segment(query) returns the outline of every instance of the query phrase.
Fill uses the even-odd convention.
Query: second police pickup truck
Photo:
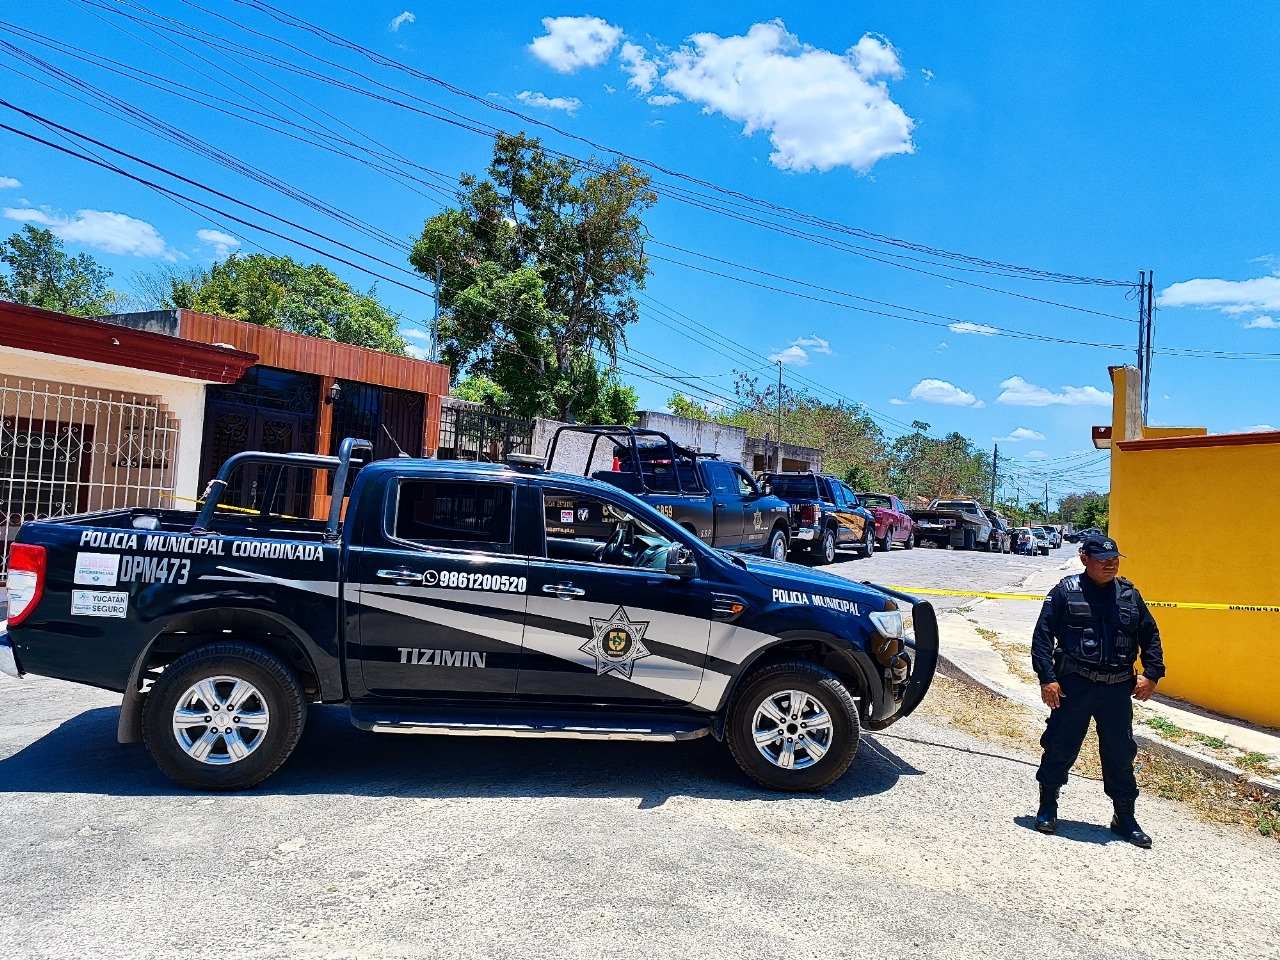
[[[785,501],[763,492],[753,478],[739,465],[697,453],[673,442],[667,434],[646,428],[611,426],[566,426],[558,428],[548,447],[546,465],[554,469],[556,451],[564,434],[592,437],[585,459],[587,471],[596,460],[601,440],[608,441],[614,462],[613,469],[596,471],[590,476],[632,493],[710,545],[725,550],[761,553],[779,561],[787,558],[790,540],[790,508]]]
[[[272,511],[284,469],[334,471],[332,490],[347,490],[353,451],[369,452],[368,441],[345,440],[338,458],[310,454],[239,453],[224,464],[200,512],[139,507],[24,524],[10,551],[8,635],[0,634],[0,667],[122,692],[118,740],[144,741],[158,765],[175,781],[197,790],[247,789],[277,771],[302,735],[309,704],[348,704],[352,723],[369,732],[678,741],[707,735],[726,741],[742,769],[762,785],[788,791],[823,789],[852,764],[862,729],[881,730],[920,704],[932,680],[939,646],[931,605],[911,597],[763,558],[715,551],[670,519],[615,486],[519,463],[506,466],[406,458],[366,463],[326,520],[288,519]],[[255,513],[217,514],[217,501],[235,468],[266,469]],[[913,639],[896,601],[912,605]]]

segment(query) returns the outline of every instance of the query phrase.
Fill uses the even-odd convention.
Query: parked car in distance
[[[1039,554],[1047,556],[1050,549],[1050,542],[1049,535],[1042,526],[1033,526],[1031,529],[1034,537],[1036,550]]]
[[[956,549],[974,550],[987,543],[991,532],[991,523],[978,500],[968,498],[938,498],[931,501],[926,509],[908,511],[916,524],[914,535],[916,545],[929,540],[940,547],[950,546]]]
[[[992,525],[992,532],[986,544],[987,552],[1009,553],[1012,548],[1011,543],[1010,529],[1005,520],[996,510],[988,509],[984,511]]]
[[[840,480],[834,476],[810,472],[765,473],[763,480],[769,493],[790,504],[792,552],[806,555],[819,565],[834,562],[837,550],[842,547],[856,550],[864,557],[870,557],[874,551],[875,519],[871,513],[860,505],[857,496]]]
[[[856,495],[861,505],[871,513],[875,520],[875,536],[877,547],[884,551],[889,551],[894,543],[900,543],[909,550],[914,546],[914,531],[915,523],[897,497],[889,494],[870,492],[858,492]]]
[[[1074,531],[1066,538],[1069,542],[1078,543],[1091,536],[1106,536],[1105,532],[1097,528],[1088,528],[1083,530]]]
[[[1060,528],[1052,525],[1046,525],[1042,527],[1046,532],[1049,538],[1051,548],[1057,548],[1062,546],[1063,538]]]

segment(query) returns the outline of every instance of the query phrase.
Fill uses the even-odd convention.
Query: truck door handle
[[[424,579],[423,574],[412,571],[406,568],[391,570],[378,570],[376,574],[378,578],[400,582],[415,583],[422,583]]]
[[[716,509],[721,510],[727,509],[728,505],[723,503],[716,503],[715,506]]]
[[[547,584],[542,586],[542,592],[555,595],[562,600],[568,600],[585,595],[585,590],[566,583],[559,584]]]

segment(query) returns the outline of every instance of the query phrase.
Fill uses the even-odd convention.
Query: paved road
[[[923,588],[1005,592],[1019,588],[1030,579],[1043,583],[1045,576],[1077,556],[1076,546],[1065,542],[1062,547],[1051,551],[1047,557],[1006,554],[989,554],[983,551],[962,551],[924,547],[908,550],[896,546],[890,553],[876,552],[871,558],[862,558],[850,553],[840,552],[836,563],[826,569],[852,579]],[[964,598],[929,596],[929,600],[939,611],[955,609],[968,603]]]
[[[314,709],[299,753],[257,793],[211,797],[178,791],[158,772],[141,746],[116,746],[114,696],[41,678],[18,684],[0,676],[0,957],[680,957],[942,957],[975,958],[1160,956],[1275,957],[1280,925],[1273,898],[1280,869],[1275,843],[1201,824],[1175,804],[1144,799],[1144,823],[1158,840],[1151,852],[1114,842],[1103,828],[1108,809],[1098,783],[1082,780],[1069,786],[1062,834],[1046,839],[1027,828],[1033,793],[1031,761],[915,717],[865,740],[856,765],[826,797],[788,798],[755,790],[715,741],[660,745],[379,737],[355,731],[339,708]],[[1006,586],[1043,559],[899,550],[838,568],[951,583]]]

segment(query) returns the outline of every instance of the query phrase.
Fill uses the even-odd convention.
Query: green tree
[[[986,452],[977,448],[969,439],[956,432],[939,439],[928,435],[930,424],[914,420],[911,432],[894,440],[888,451],[888,483],[903,497],[920,495],[931,498],[941,496],[973,497],[985,502],[990,490],[991,466]]]
[[[590,419],[625,398],[597,362],[597,352],[614,364],[627,327],[639,317],[633,292],[642,287],[649,272],[641,215],[657,201],[646,174],[627,162],[578,164],[549,156],[538,141],[519,134],[498,136],[486,180],[464,173],[456,206],[428,219],[409,260],[426,277],[442,276],[440,329],[441,355],[457,375],[480,375],[501,386],[515,415],[553,415],[563,420]]]
[[[695,420],[710,421],[714,418],[708,409],[695,401],[679,393],[673,393],[669,400],[667,406],[671,413],[676,416]]]
[[[257,253],[244,255],[234,253],[205,270],[185,271],[163,270],[144,280],[135,279],[135,290],[158,308],[184,308],[404,356],[408,346],[398,332],[399,317],[376,300],[376,288],[361,294],[321,264],[302,264],[290,258]]]
[[[113,313],[119,296],[107,286],[112,273],[87,254],[72,256],[66,253],[62,241],[49,231],[29,224],[0,243],[0,260],[5,266],[5,273],[0,275],[0,299],[81,317],[93,317]]]

